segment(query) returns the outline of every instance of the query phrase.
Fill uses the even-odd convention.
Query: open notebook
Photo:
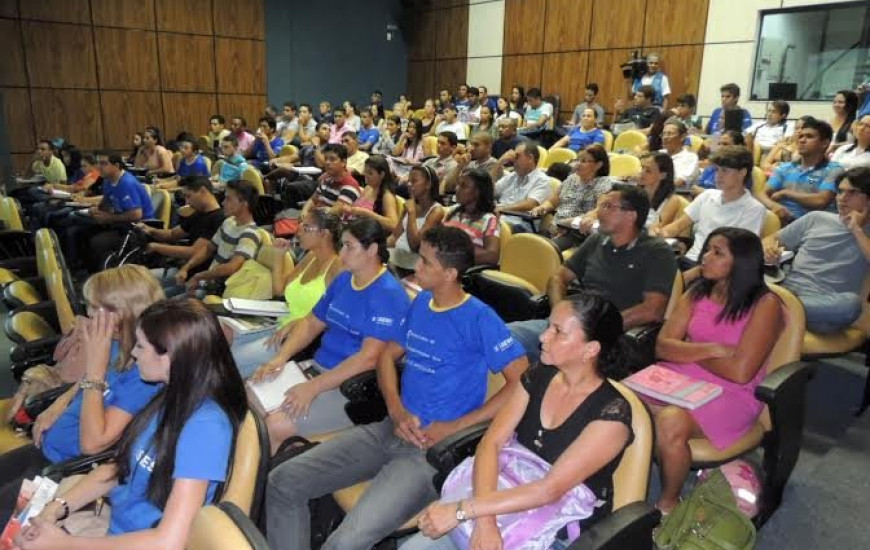
[[[676,405],[691,410],[695,409],[713,400],[722,393],[722,387],[712,383],[695,379],[662,366],[653,364],[623,380],[624,384],[637,392],[664,402]]]
[[[307,367],[309,362],[304,361],[301,366],[294,361],[289,361],[278,375],[272,379],[255,382],[249,380],[247,384],[252,403],[257,410],[265,414],[271,413],[279,408],[285,399],[285,392],[293,386],[306,382],[308,378],[302,370]]]
[[[282,301],[262,300],[253,300],[237,298],[229,298],[223,300],[223,304],[226,310],[230,312],[245,315],[275,317],[280,317],[288,314],[288,310],[286,302]]]

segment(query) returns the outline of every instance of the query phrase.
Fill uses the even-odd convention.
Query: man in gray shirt
[[[496,201],[496,213],[500,214],[505,211],[528,212],[545,201],[551,195],[550,179],[543,170],[537,168],[540,155],[537,145],[531,142],[522,142],[515,149],[514,172],[504,176],[495,183],[494,190]],[[515,232],[529,232],[533,231],[532,225],[518,216],[502,215],[501,219],[511,225]]]
[[[604,125],[605,119],[605,110],[597,101],[597,97],[599,90],[597,83],[588,83],[585,88],[584,101],[576,106],[574,110],[570,125],[575,126],[579,125],[582,114],[585,109],[592,109],[595,113],[596,125],[600,127]]]
[[[833,333],[848,327],[858,318],[862,309],[860,294],[862,283],[867,276],[870,260],[870,167],[856,167],[839,176],[836,202],[838,212],[813,211],[799,218],[776,234],[764,240],[765,255],[769,264],[778,262],[781,251],[786,250],[795,252],[794,261],[782,284],[797,296],[804,305],[808,330],[818,333]]]

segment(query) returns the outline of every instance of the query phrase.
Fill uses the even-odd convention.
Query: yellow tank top
[[[310,313],[313,308],[326,291],[326,276],[335,260],[334,257],[321,274],[306,283],[301,283],[307,270],[314,262],[306,266],[301,274],[285,286],[284,296],[288,307],[289,314],[279,319],[279,326],[283,326],[292,321],[298,320]]]

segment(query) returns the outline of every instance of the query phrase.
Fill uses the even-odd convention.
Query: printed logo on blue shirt
[[[494,350],[497,352],[501,352],[509,348],[513,344],[514,340],[510,335],[509,337],[503,340],[494,346]]]
[[[394,319],[389,317],[380,316],[376,316],[371,318],[372,322],[384,326],[392,326],[394,323]]]
[[[145,450],[140,450],[137,455],[136,461],[139,466],[150,473],[153,473],[154,463],[155,465],[154,459],[147,454],[146,454]]]

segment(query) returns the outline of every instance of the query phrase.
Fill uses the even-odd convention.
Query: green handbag
[[[731,487],[722,473],[716,468],[709,477],[697,485],[688,499],[680,503],[669,515],[664,518],[661,525],[654,533],[654,542],[659,550],[750,550],[755,546],[756,530],[751,520],[738,509]]]

